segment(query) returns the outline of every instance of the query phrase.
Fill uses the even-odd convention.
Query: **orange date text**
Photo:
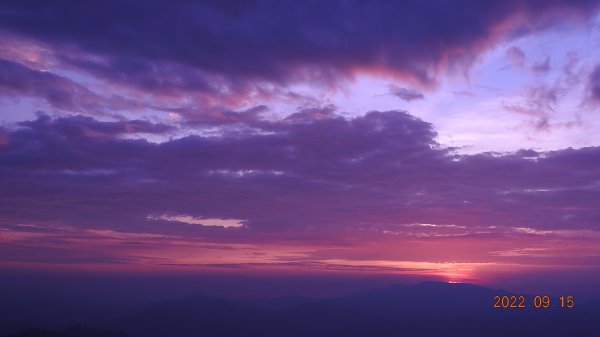
[[[527,296],[521,295],[496,295],[494,298],[493,309],[521,309],[532,308],[536,309],[559,308],[565,308],[570,309],[575,306],[574,296],[567,296],[553,297],[546,295]]]

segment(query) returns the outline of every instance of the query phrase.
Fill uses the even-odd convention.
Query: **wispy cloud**
[[[244,226],[244,220],[231,219],[209,218],[195,217],[188,215],[164,215],[154,216],[148,216],[147,219],[152,220],[163,220],[167,221],[184,223],[189,224],[194,224],[209,227],[236,228],[240,228]]]

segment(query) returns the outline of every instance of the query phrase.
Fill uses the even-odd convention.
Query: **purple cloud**
[[[593,116],[577,109],[570,120],[560,109],[574,106],[571,93],[587,85],[586,99],[600,100],[598,66],[594,71],[573,52],[565,60],[552,49],[538,51],[551,56],[541,62],[514,46],[505,51],[508,61],[520,68],[498,73],[498,49],[518,42],[526,51],[547,40],[546,28],[575,46],[581,27],[569,23],[590,23],[597,13],[599,1],[383,1],[375,3],[360,1],[126,1],[80,2],[0,1],[0,90],[1,101],[15,102],[0,129],[0,268],[44,266],[118,270],[259,272],[265,270],[291,272],[398,273],[460,281],[481,280],[548,271],[561,274],[574,265],[598,274],[600,146],[540,152],[531,150],[467,155],[444,144],[467,144],[473,148],[516,148],[514,139],[502,144],[493,142],[524,130],[511,122],[545,132],[543,141],[529,144],[550,148],[595,142],[573,134],[550,135],[550,130],[594,124]],[[425,99],[425,93],[432,100],[416,113],[428,118],[428,122],[393,107],[399,103]],[[25,110],[42,111],[32,118],[16,115]],[[385,99],[372,99],[389,82]],[[492,110],[499,100],[510,113]],[[588,46],[577,51],[590,56]],[[569,30],[554,29],[568,22]],[[534,82],[519,76],[524,71]],[[442,130],[439,139],[433,122]]]
[[[595,184],[598,173],[598,149],[565,150],[543,153],[528,151],[502,155],[490,154],[458,156],[437,144],[432,126],[403,112],[371,112],[365,116],[349,120],[336,116],[312,120],[287,120],[263,124],[263,131],[213,137],[190,136],[157,144],[141,140],[122,139],[118,136],[127,132],[166,132],[166,127],[137,121],[108,123],[78,116],[53,120],[44,116],[8,131],[8,142],[0,146],[1,180],[5,188],[0,209],[4,215],[4,224],[57,222],[87,228],[124,228],[214,237],[233,236],[242,241],[272,231],[283,235],[300,235],[308,227],[355,230],[369,224],[382,230],[399,223],[461,224],[467,228],[490,224],[507,228],[523,226],[540,229],[596,229],[600,214],[594,202],[600,196]],[[183,223],[170,223],[165,227],[148,223],[148,216],[159,217],[164,214],[187,215],[200,218],[238,219],[248,224],[243,240],[238,232],[226,232]]]
[[[19,126],[38,131],[40,133],[51,133],[60,134],[65,136],[72,140],[87,138],[101,138],[114,137],[122,135],[142,133],[151,134],[162,134],[174,130],[174,127],[166,124],[157,124],[142,120],[124,120],[113,122],[102,122],[90,117],[79,115],[57,118],[53,118],[47,115],[40,115],[37,120],[21,122]]]
[[[40,97],[56,108],[71,110],[86,110],[98,107],[89,105],[94,101],[98,98],[87,89],[66,78],[47,72],[31,69],[17,63],[5,60],[0,60],[0,91],[3,95],[14,96],[29,96]]]
[[[516,46],[511,46],[513,47],[508,48],[506,52],[506,54],[508,58],[511,62],[512,63],[520,68],[524,68],[526,61],[526,56],[522,49]]]
[[[535,117],[546,117],[555,111],[555,107],[558,100],[565,92],[561,87],[554,85],[537,85],[528,87],[524,98],[521,102],[509,103],[504,102],[503,106],[506,110],[525,115]]]
[[[311,80],[329,83],[351,76],[357,71],[383,72],[412,79],[423,85],[434,85],[438,70],[467,67],[485,46],[496,40],[515,36],[546,27],[548,22],[561,18],[584,18],[597,7],[596,1],[488,1],[475,4],[471,1],[439,2],[427,4],[418,1],[366,3],[358,1],[342,2],[297,2],[291,1],[228,3],[205,1],[200,3],[155,1],[141,3],[133,2],[106,1],[101,4],[82,4],[71,1],[52,2],[13,2],[0,4],[0,26],[3,30],[41,40],[53,48],[58,60],[66,66],[86,71],[96,76],[148,90],[180,90],[201,91],[214,94],[242,93],[260,82],[283,84],[298,81]],[[156,13],[161,13],[160,22],[156,22]],[[415,13],[419,13],[419,20],[415,20]]]
[[[550,61],[550,57],[546,57],[544,60],[533,64],[532,69],[535,73],[540,74],[544,74],[549,72],[551,68]]]
[[[424,95],[420,92],[417,91],[413,89],[399,87],[395,85],[390,85],[389,88],[389,93],[405,101],[409,102],[414,100],[423,99],[424,99]]]
[[[596,66],[595,68],[590,75],[589,80],[589,87],[590,93],[592,100],[596,102],[600,102],[600,66]]]
[[[0,95],[11,97],[33,97],[42,99],[52,107],[62,111],[78,112],[82,113],[97,114],[105,113],[110,109],[118,109],[131,108],[137,105],[129,100],[118,96],[107,98],[99,95],[93,92],[86,87],[67,78],[48,71],[43,71],[30,68],[18,63],[6,60],[0,59]]]

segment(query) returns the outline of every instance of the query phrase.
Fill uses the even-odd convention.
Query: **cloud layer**
[[[142,263],[131,256],[134,242],[151,246],[159,244],[161,253],[151,264],[205,265],[234,263],[249,266],[277,265],[282,267],[291,262],[309,267],[315,263],[377,266],[402,270],[412,263],[391,260],[428,261],[451,258],[455,261],[490,263],[499,259],[523,261],[540,260],[555,263],[560,260],[581,263],[595,254],[600,212],[596,205],[600,195],[600,148],[571,149],[542,153],[529,150],[510,154],[489,153],[462,157],[436,143],[433,126],[401,111],[370,112],[364,116],[348,120],[333,114],[321,119],[262,122],[261,129],[218,136],[191,136],[158,143],[124,137],[141,132],[168,133],[168,127],[144,122],[109,123],[82,116],[55,118],[40,116],[36,121],[21,123],[18,128],[4,130],[6,141],[0,148],[2,197],[0,207],[4,237],[15,245],[5,256],[31,262],[52,258],[63,263],[70,261],[47,251],[59,248],[52,242],[68,240],[118,244],[103,262]],[[437,242],[440,249],[428,253],[422,242]],[[108,254],[97,247],[89,257]],[[211,258],[213,250],[221,251],[221,259]],[[366,242],[380,242],[374,251]],[[553,241],[551,251],[540,251]],[[400,239],[404,248],[395,247]],[[459,243],[465,250],[455,250]],[[352,250],[340,249],[347,244]]]
[[[600,71],[575,53],[540,55],[523,38],[566,23],[588,22],[597,13],[598,1],[326,1],[107,1],[83,4],[79,1],[3,1],[0,5],[0,99],[7,105],[0,129],[0,265],[53,265],[93,268],[106,265],[144,268],[183,267],[226,270],[262,269],[415,273],[421,276],[441,275],[451,280],[464,280],[479,275],[530,272],[536,268],[579,268],[598,276],[600,208],[600,147],[538,151],[523,149],[514,152],[466,155],[440,142],[434,123],[477,128],[486,122],[503,125],[505,115],[524,117],[536,132],[582,125],[585,117],[577,109],[567,117],[558,116],[564,101],[573,102],[572,92],[580,89],[591,102],[600,100]],[[470,79],[470,70],[486,52],[509,65],[484,72],[473,86],[452,86],[452,78]],[[501,87],[526,71],[534,80],[498,89],[483,83],[491,76]],[[478,121],[460,114],[460,108],[500,117]],[[374,109],[371,102],[390,99],[392,108]],[[349,110],[338,105],[334,95],[354,104]],[[417,112],[400,111],[398,104],[414,106]],[[460,134],[475,138],[486,130]],[[434,92],[445,84],[446,93]]]
[[[133,2],[105,1],[100,4],[82,4],[74,1],[44,2],[8,1],[0,6],[0,26],[7,31],[42,41],[53,49],[59,63],[112,81],[136,86],[144,90],[167,92],[175,90],[198,91],[214,94],[239,93],[249,90],[257,83],[276,83],[280,85],[300,81],[331,83],[360,71],[382,73],[411,79],[423,86],[434,86],[438,72],[465,71],[483,49],[501,39],[525,34],[542,28],[557,19],[584,19],[596,6],[596,1],[481,1],[474,5],[472,1],[439,2],[426,4],[420,1],[366,3],[358,1],[340,2],[251,1],[242,3],[210,1],[198,2],[180,1],[176,3],[169,1]],[[158,21],[155,13],[161,13]]]

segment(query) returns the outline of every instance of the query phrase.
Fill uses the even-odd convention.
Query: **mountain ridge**
[[[466,337],[475,336],[530,336],[534,335],[555,336],[571,335],[597,337],[600,333],[600,324],[597,319],[600,313],[600,302],[577,306],[573,309],[493,309],[494,296],[512,295],[508,292],[466,283],[425,282],[413,285],[401,284],[355,292],[349,295],[318,299],[300,298],[261,298],[247,299],[225,298],[199,294],[176,300],[158,302],[102,326],[106,335],[85,334],[88,328],[82,328],[80,335],[71,336],[68,329],[62,332],[42,331],[12,334],[4,337],[175,337],[209,336],[220,337],[255,336],[265,337],[276,336],[343,336],[347,337],[370,336],[396,336],[407,334],[414,336],[439,336],[449,332]]]

